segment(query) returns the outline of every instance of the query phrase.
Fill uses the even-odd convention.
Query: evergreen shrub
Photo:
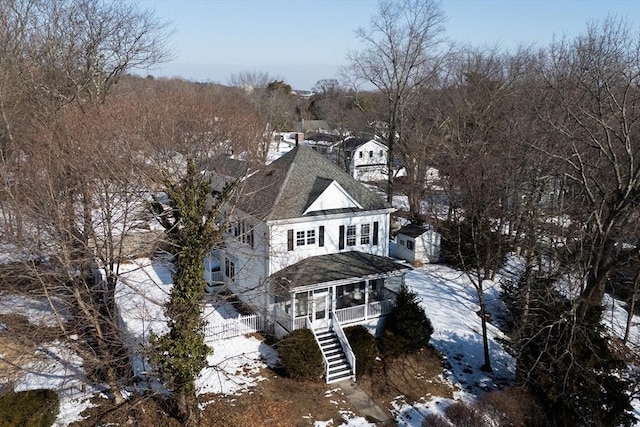
[[[409,291],[407,287],[403,285],[396,298],[396,304],[386,320],[385,327],[381,343],[384,353],[390,355],[415,352],[428,346],[430,338],[433,332],[433,327],[430,320],[419,303],[418,297],[415,292]]]
[[[8,426],[49,427],[54,423],[59,411],[59,399],[57,394],[53,390],[47,389],[39,389],[19,392],[12,391],[0,396],[0,426],[4,427]]]
[[[324,363],[321,351],[311,330],[307,329],[299,329],[292,332],[286,336],[276,344],[276,348],[279,353],[281,362],[287,373],[290,378],[300,381],[316,381],[320,379],[324,373]]]
[[[366,327],[360,325],[351,327],[343,329],[356,358],[356,374],[358,377],[364,374],[371,373],[375,364],[377,358],[379,354],[376,341],[374,336],[370,334]]]

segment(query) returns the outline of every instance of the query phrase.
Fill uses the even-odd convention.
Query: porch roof
[[[307,287],[317,284],[326,284],[331,282],[348,281],[349,279],[382,277],[400,274],[412,268],[398,263],[389,258],[356,251],[316,256],[305,259],[273,274],[270,278],[272,290],[279,294],[298,288]]]

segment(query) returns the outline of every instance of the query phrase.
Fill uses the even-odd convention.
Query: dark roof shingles
[[[386,202],[381,198],[309,147],[299,145],[283,156],[248,178],[236,201],[239,208],[248,213],[262,220],[275,220],[302,217],[308,207],[326,187],[327,183],[334,180],[338,183],[366,210],[375,210],[387,208]]]
[[[347,252],[316,256],[305,259],[273,274],[270,278],[275,292],[280,294],[284,291],[315,284],[324,283],[347,279],[358,278],[381,274],[386,274],[410,269],[409,266],[397,263],[389,258],[356,251]]]

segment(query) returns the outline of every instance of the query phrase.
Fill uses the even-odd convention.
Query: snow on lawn
[[[488,324],[490,351],[493,373],[485,373],[479,370],[484,361],[476,292],[468,278],[460,272],[442,265],[429,265],[407,273],[406,282],[410,289],[416,292],[434,327],[431,344],[445,356],[445,368],[444,376],[459,390],[454,393],[454,399],[471,400],[484,391],[503,387],[512,383],[514,378],[515,361],[498,342],[505,337],[495,325]],[[165,333],[167,329],[163,306],[172,290],[171,265],[168,261],[143,259],[121,266],[121,282],[117,290],[117,299],[123,324],[129,333],[128,338],[132,345],[141,345],[147,342],[152,332]],[[54,425],[62,427],[81,419],[79,414],[90,405],[89,398],[101,391],[88,388],[81,359],[60,341],[41,345],[37,350],[39,357],[25,366],[27,373],[16,385],[16,390],[50,388],[58,391],[61,399],[60,413]],[[203,370],[196,382],[198,393],[234,394],[244,392],[262,380],[259,369],[275,363],[277,355],[273,349],[254,337],[239,337],[226,340],[207,341],[215,349],[207,360],[209,367]],[[427,397],[419,402],[407,402],[400,395],[392,404],[396,413],[396,420],[400,426],[420,426],[425,415],[441,412],[451,401],[437,397]],[[0,313],[24,313],[33,324],[54,325],[55,319],[47,301],[5,295],[0,300]],[[621,335],[625,324],[626,312],[618,302],[606,297],[605,320],[616,334]],[[204,305],[203,314],[209,320],[238,315],[228,304],[219,305],[212,302]],[[498,284],[485,281],[485,294],[489,310],[494,315],[501,311]],[[354,427],[371,426],[366,420],[351,413],[344,413],[344,426]],[[630,339],[630,347],[639,348],[640,332],[636,316]],[[138,357],[133,369],[141,375],[150,368],[142,357]],[[633,402],[636,412],[636,416],[640,416],[640,403],[636,398]],[[317,427],[334,425],[328,421],[316,421]]]
[[[406,283],[411,290],[416,292],[427,315],[433,324],[434,330],[430,343],[445,356],[445,376],[459,390],[454,393],[454,399],[471,400],[480,393],[512,384],[515,376],[515,361],[496,340],[507,338],[496,326],[488,323],[489,348],[493,372],[488,374],[480,370],[484,362],[482,338],[480,319],[476,313],[478,309],[476,291],[468,277],[459,271],[440,265],[429,265],[410,271],[406,277]],[[401,395],[392,405],[397,413],[397,420],[399,426],[420,426],[425,416],[431,413],[439,413],[449,403],[437,396],[420,403],[406,402]],[[485,281],[484,286],[488,308],[493,306],[499,302],[499,289],[495,282]]]
[[[122,319],[132,344],[141,346],[147,343],[152,333],[162,334],[168,331],[163,305],[167,300],[172,289],[171,263],[165,260],[138,259],[136,263],[122,266],[120,276],[121,284],[117,287],[116,296]],[[278,353],[254,337],[238,337],[227,340],[207,340],[207,344],[213,348],[213,353],[207,357],[208,366],[195,381],[198,394],[211,393],[231,394],[244,390],[260,381],[259,370],[267,364],[274,364]],[[203,317],[210,321],[223,317],[237,316],[237,312],[227,304],[220,306],[213,303],[206,303],[203,308]],[[143,357],[138,357],[134,362],[134,374],[143,377],[152,369]]]
[[[92,388],[87,386],[88,382],[84,373],[82,360],[76,353],[61,342],[57,341],[38,347],[36,354],[43,357],[36,361],[23,366],[26,374],[15,386],[15,392],[36,389],[48,389],[55,390],[60,400],[59,413],[53,427],[64,427],[73,422],[84,419],[80,414],[86,409],[92,406],[90,399],[93,395],[100,392],[100,388]]]
[[[120,276],[121,284],[117,290],[116,296],[123,322],[129,334],[132,344],[141,346],[147,343],[152,333],[161,334],[168,332],[163,305],[168,299],[172,287],[171,262],[159,260],[139,259],[136,263],[122,266]],[[230,394],[245,390],[260,381],[259,370],[268,363],[274,364],[278,353],[254,337],[237,337],[226,340],[207,340],[207,344],[213,348],[213,353],[207,357],[208,366],[195,381],[198,394],[211,393]],[[209,302],[202,307],[204,319],[211,320],[222,317],[237,316],[236,312],[228,304],[221,306]],[[147,360],[139,356],[134,362],[134,374],[144,378],[151,369]]]
[[[15,392],[39,389],[51,389],[57,392],[60,403],[60,411],[53,426],[64,427],[72,422],[82,420],[80,413],[91,406],[89,399],[101,390],[90,387],[83,368],[83,360],[65,344],[59,341],[47,342],[36,347],[34,357],[25,357],[26,363],[20,366],[20,370],[24,374],[12,379]],[[17,295],[1,294],[0,299],[0,314],[19,314],[25,316],[31,324],[39,326],[55,327],[57,323],[56,317],[51,307],[53,305],[65,321],[68,315],[58,300],[52,299],[50,304],[46,298],[31,298]],[[0,386],[9,379],[0,377]],[[0,348],[0,359],[4,356]]]
[[[68,312],[61,302],[54,298],[48,300],[45,298],[30,298],[19,295],[0,293],[0,314],[17,314],[25,316],[33,325],[53,327],[57,326],[57,319],[52,307],[52,305],[61,317],[62,322],[69,319]]]

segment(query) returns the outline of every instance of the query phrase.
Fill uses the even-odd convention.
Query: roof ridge
[[[277,195],[274,201],[266,218],[268,220],[270,220],[283,195],[284,191],[287,186],[289,180],[294,169],[296,163],[295,158],[298,154],[298,150],[296,149],[300,146],[295,146],[295,153],[292,154],[293,158],[288,167],[287,172],[283,180]]]

